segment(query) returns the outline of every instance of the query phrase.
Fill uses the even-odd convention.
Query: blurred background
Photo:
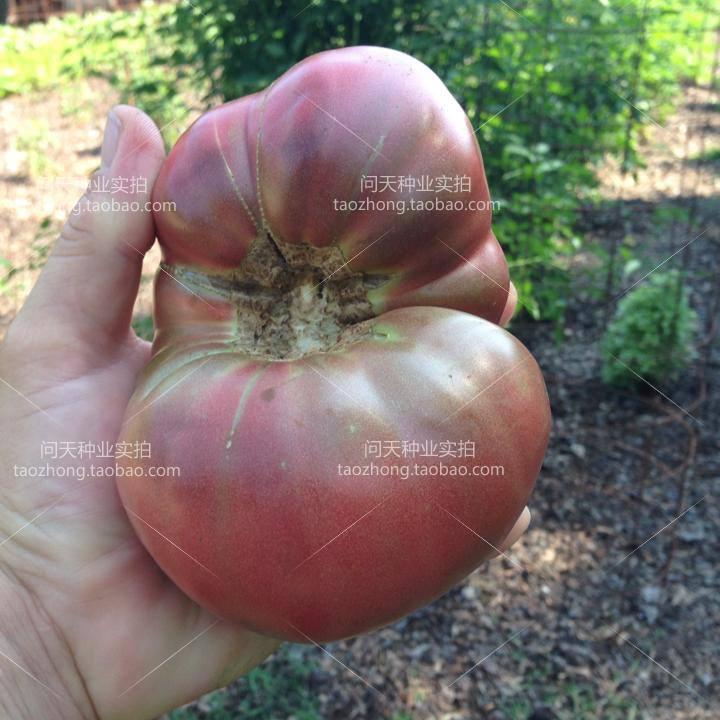
[[[0,338],[35,281],[61,225],[98,164],[105,114],[116,102],[134,103],[155,118],[169,147],[202,110],[263,87],[294,63],[319,50],[357,44],[383,45],[406,51],[433,67],[466,109],[482,149],[493,199],[500,203],[494,223],[520,294],[520,311],[510,327],[533,351],[545,373],[554,413],[554,432],[532,503],[533,523],[523,541],[436,602],[380,632],[325,647],[287,646],[247,677],[167,716],[168,720],[251,718],[300,720],[370,718],[397,720],[708,719],[720,717],[718,528],[717,489],[720,472],[720,274],[720,8],[715,0],[351,0],[279,1],[207,0],[139,4],[118,0],[0,0]],[[160,256],[155,248],[146,259],[134,323],[137,333],[152,338],[151,283]]]

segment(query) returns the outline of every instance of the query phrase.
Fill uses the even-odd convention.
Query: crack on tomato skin
[[[255,371],[244,386],[238,400],[238,404],[232,420],[230,428],[225,445],[225,452],[227,459],[229,455],[237,428],[239,423],[253,390],[262,376],[267,370],[269,366],[266,364]]]
[[[287,259],[285,254],[282,250],[279,242],[275,239],[273,235],[270,231],[268,226],[265,234],[269,245],[269,248],[275,251],[278,261],[282,263],[286,268],[290,267]]]
[[[255,140],[255,190],[256,198],[260,212],[260,217],[262,224],[262,232],[266,235],[268,239],[282,259],[286,260],[278,239],[273,232],[268,221],[263,203],[261,189],[261,166],[260,157],[262,144],[263,128],[266,106],[273,88],[277,80],[267,87],[263,94],[262,101],[259,110],[258,130]]]
[[[387,134],[382,134],[379,139],[361,171],[359,180],[360,180],[352,197],[348,198],[348,209],[341,211],[342,218],[347,221],[352,215],[350,208],[350,202],[357,200],[362,194],[362,180],[369,172],[377,158],[381,156]],[[342,250],[340,243],[340,237],[336,236],[333,240],[333,244]],[[344,228],[337,231],[342,235]]]
[[[251,211],[240,189],[234,174],[221,145],[216,119],[212,124],[216,145],[235,195],[239,200],[241,205],[247,214],[257,231],[260,232],[260,228],[258,223]]]

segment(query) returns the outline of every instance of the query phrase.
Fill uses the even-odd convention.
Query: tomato
[[[410,56],[383,48],[357,47],[319,53],[296,65],[263,92],[215,108],[198,119],[180,139],[165,162],[152,195],[163,207],[154,214],[163,260],[157,275],[153,354],[128,408],[122,440],[149,448],[149,457],[126,457],[120,462],[118,488],[136,531],[163,571],[194,600],[224,618],[277,638],[321,642],[355,635],[384,625],[439,596],[494,553],[526,504],[546,450],[550,423],[548,399],[539,367],[523,345],[495,323],[509,316],[513,302],[504,254],[491,230],[491,203],[480,152],[468,118],[435,74]]]

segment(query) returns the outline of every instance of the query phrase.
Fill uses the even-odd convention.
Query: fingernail
[[[108,115],[102,144],[101,157],[101,164],[105,169],[110,167],[117,152],[122,128],[122,124],[119,118],[112,109]]]

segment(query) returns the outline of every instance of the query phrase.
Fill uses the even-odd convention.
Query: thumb
[[[36,284],[8,334],[31,334],[34,345],[38,340],[39,330],[48,347],[98,355],[128,338],[133,306],[138,291],[143,257],[154,241],[154,226],[149,202],[152,187],[164,157],[164,148],[159,130],[150,118],[138,109],[128,106],[117,106],[109,114],[102,146],[101,167],[91,178],[86,192],[73,209]]]

